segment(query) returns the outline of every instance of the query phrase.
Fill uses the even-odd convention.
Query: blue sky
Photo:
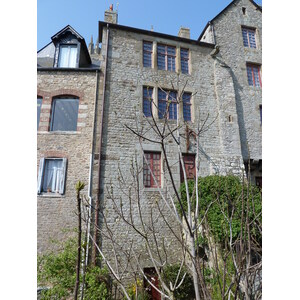
[[[189,27],[191,31],[191,39],[197,39],[207,22],[215,16],[231,2],[231,0],[159,0],[146,1],[140,0],[42,0],[37,0],[37,50],[39,50],[51,41],[50,37],[67,25],[70,25],[82,35],[88,44],[92,34],[95,43],[97,36],[98,21],[104,19],[104,11],[109,8],[110,3],[114,5],[114,9],[118,6],[119,24],[149,30],[153,27],[155,31],[173,35],[177,35],[180,26]],[[262,5],[262,0],[256,0],[256,3]]]

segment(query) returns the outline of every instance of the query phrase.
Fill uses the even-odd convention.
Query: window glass
[[[144,186],[147,187],[160,187],[161,183],[161,162],[160,157],[161,159],[161,155],[160,153],[150,152],[146,152],[145,154],[144,161],[143,174],[143,178]],[[156,180],[157,184],[156,186],[155,180]],[[155,177],[154,181],[153,175]],[[153,176],[151,174],[152,171]]]
[[[163,91],[159,89],[158,92],[158,114],[159,118],[164,118],[166,113],[168,119],[177,119],[177,101],[176,96],[177,98],[177,93],[174,91]]]
[[[182,96],[183,106],[183,113],[184,121],[191,121],[191,95],[192,94],[184,92]]]
[[[157,63],[158,69],[165,70],[175,71],[176,53],[176,49],[175,47],[158,44],[157,49]]]
[[[52,111],[51,127],[51,131],[76,131],[77,129],[77,123],[79,103],[79,99],[69,98],[58,98],[53,100]]]
[[[262,87],[261,86],[261,80],[260,71],[260,67],[259,65],[247,64],[247,72],[248,82],[250,86]]]
[[[45,192],[58,193],[61,189],[64,179],[63,164],[63,160],[61,159],[46,159],[45,162],[44,173],[42,189],[42,192]]]
[[[185,74],[188,74],[189,72],[189,51],[190,50],[181,48],[180,50],[181,62],[181,72]]]
[[[243,28],[242,28],[243,43],[245,47],[254,48],[256,48],[255,29]]]
[[[37,99],[37,130],[39,127],[40,115],[41,111],[42,99],[43,98],[39,97]]]
[[[152,42],[143,42],[143,66],[146,67],[152,67]]]
[[[146,117],[151,117],[152,104],[153,98],[153,88],[149,87],[144,87],[143,90],[143,112]]]
[[[59,58],[58,67],[65,67],[74,68],[76,67],[77,51],[77,45],[61,45],[60,47],[59,54]]]

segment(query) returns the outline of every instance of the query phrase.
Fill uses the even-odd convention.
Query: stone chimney
[[[181,37],[185,38],[190,39],[190,30],[189,28],[181,27],[180,28],[180,29],[178,33],[178,36]]]
[[[92,54],[94,53],[94,49],[93,36],[91,36],[91,40],[89,44],[88,49],[89,53]]]
[[[106,22],[116,24],[118,23],[118,15],[117,11],[113,11],[113,6],[111,3],[109,10],[107,10],[105,11],[104,20]]]

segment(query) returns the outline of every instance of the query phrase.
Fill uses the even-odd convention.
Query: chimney
[[[180,28],[180,29],[178,33],[178,36],[181,37],[185,38],[190,39],[190,30],[189,28],[181,27]]]
[[[118,15],[117,11],[113,11],[113,5],[111,4],[109,8],[110,9],[105,11],[104,20],[106,22],[116,24],[118,23]]]
[[[94,53],[94,47],[93,40],[93,36],[91,36],[91,40],[89,44],[88,49],[89,53],[92,54]]]

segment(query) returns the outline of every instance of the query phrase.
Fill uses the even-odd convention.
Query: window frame
[[[258,87],[262,88],[261,73],[261,65],[252,63],[248,63],[246,64],[247,78],[249,86]],[[257,69],[258,77],[258,83],[255,76],[255,74],[254,70]],[[250,78],[249,76],[249,72],[251,75],[252,76]],[[252,82],[252,85],[251,82],[249,80],[251,78]],[[258,84],[258,85],[256,84],[257,82]]]
[[[154,88],[149,86],[143,86],[143,115],[146,117],[152,117],[153,115],[153,110],[154,92]],[[149,112],[150,114],[145,115],[145,105],[146,105],[149,104],[150,106],[150,110]],[[151,94],[147,95],[148,94],[147,92],[150,91],[151,89]],[[147,93],[145,96],[145,90],[146,92]],[[150,101],[150,104],[148,103],[146,103]]]
[[[61,43],[58,48],[59,50],[58,49],[57,67],[60,68],[76,68],[78,67],[78,63],[79,49],[78,44],[74,43],[69,43],[71,44],[65,43]],[[76,48],[76,53],[75,64],[74,66],[70,66],[70,52],[69,50],[68,57],[68,65],[66,66],[60,66],[61,59],[62,55],[62,47],[73,48],[71,47]]]
[[[186,92],[185,91],[182,95],[182,112],[184,121],[189,122],[193,121],[192,120],[192,93]],[[187,106],[189,109],[189,119],[186,119],[186,115],[185,113]],[[186,96],[189,96],[189,101],[187,101],[183,98]]]
[[[187,48],[180,48],[180,59],[181,69],[181,73],[186,74],[190,74],[189,61],[189,49]],[[183,65],[185,62],[187,71],[182,71],[184,70]],[[187,51],[187,56],[183,56],[183,51]]]
[[[64,95],[60,96],[57,96],[52,98],[51,109],[50,129],[51,132],[76,132],[77,130],[78,125],[78,121],[79,107],[80,99],[78,96],[68,95]],[[58,129],[54,130],[53,128],[55,123],[55,107],[58,100],[64,101],[65,100],[76,100],[77,104],[77,108],[76,125],[76,129],[74,130],[62,129]]]
[[[44,157],[40,159],[39,169],[38,178],[37,194],[39,195],[43,194],[48,195],[55,195],[59,194],[62,195],[65,193],[66,177],[67,162],[67,158],[49,157]],[[55,161],[60,160],[62,163],[62,178],[60,178],[61,182],[59,185],[59,190],[55,192],[51,191],[45,191],[44,189],[45,171],[46,173],[47,162],[51,161]]]
[[[143,67],[150,68],[152,68],[153,64],[153,42],[149,41],[143,41]],[[145,56],[147,56],[147,54],[150,58],[150,65],[145,65]],[[152,44],[151,45],[151,51],[147,49],[145,49],[145,45],[149,44],[148,45]]]
[[[255,49],[259,48],[257,47],[257,43],[256,32],[257,32],[256,28],[253,28],[242,26],[242,32],[243,44],[245,48]],[[254,47],[252,47],[253,44],[251,42],[250,35],[251,35],[253,34],[254,39],[254,43],[255,43]],[[247,40],[247,44],[245,44],[245,40],[246,42]],[[246,36],[246,40],[245,39]]]
[[[157,43],[157,66],[158,70],[176,71],[176,48],[177,47],[164,44]],[[164,66],[162,67],[160,66],[159,61],[159,57],[163,57],[165,59],[161,60],[164,61]],[[169,70],[169,65],[168,63],[170,57],[172,60],[171,68]],[[174,54],[170,53],[169,52],[170,49],[174,50]],[[164,50],[163,52],[159,50],[161,48],[159,47],[164,48]],[[174,65],[173,63],[174,60]]]
[[[161,154],[160,152],[150,151],[144,151],[143,156],[143,186],[146,188],[161,188],[162,184],[162,175],[161,170],[162,172],[161,161]],[[153,177],[154,175],[158,184],[157,186]],[[155,166],[154,164],[154,160],[158,160],[158,164],[157,162]],[[159,158],[159,159],[154,158],[157,154]],[[157,169],[154,168],[157,167]]]
[[[178,106],[177,99],[177,91],[170,90],[166,90],[158,89],[158,118],[160,119],[164,119],[165,117],[165,113],[167,112],[167,119],[170,120],[177,120],[178,116],[178,109],[177,104]],[[174,117],[172,117],[170,119],[170,107],[173,107],[174,105],[174,116],[176,115],[175,119]],[[160,103],[166,103],[165,106],[165,110],[162,112],[160,108]],[[162,99],[161,97],[160,99],[160,92],[164,93],[167,97]],[[169,106],[169,109],[167,110],[167,104],[169,101],[171,102]],[[170,92],[175,94],[173,98],[172,95],[170,100]]]

